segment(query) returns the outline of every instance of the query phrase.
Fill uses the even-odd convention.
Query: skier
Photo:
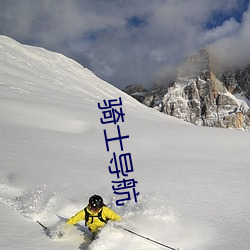
[[[80,221],[81,220],[85,220],[85,224],[89,229],[92,233],[92,238],[94,239],[97,235],[101,229],[109,220],[121,222],[121,217],[109,208],[105,206],[105,205],[101,196],[97,195],[92,195],[89,200],[89,204],[83,209],[73,216],[67,221],[67,224],[73,225]]]

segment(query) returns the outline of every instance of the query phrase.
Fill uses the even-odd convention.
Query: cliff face
[[[218,79],[224,83],[227,88],[229,92],[235,94],[240,93],[249,100],[250,100],[250,66],[247,67],[243,69],[241,69],[229,70],[221,74],[218,74]]]
[[[171,115],[197,125],[216,127],[244,129],[250,128],[250,110],[246,102],[237,98],[233,94],[240,93],[246,98],[250,96],[249,85],[249,69],[241,70],[215,75],[210,66],[209,54],[207,50],[201,50],[196,54],[188,58],[177,70],[177,76],[173,84],[169,87],[166,86],[156,87],[148,91],[137,91],[130,94],[138,100],[148,106],[156,109],[168,115]]]

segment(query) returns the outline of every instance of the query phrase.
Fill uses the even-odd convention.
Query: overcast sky
[[[22,43],[44,47],[50,50],[60,52],[74,59],[103,79],[120,88],[132,83],[142,83],[147,87],[153,83],[165,78],[168,71],[185,58],[201,48],[211,46],[219,59],[225,63],[250,63],[250,15],[249,0],[0,0],[0,34],[9,36]]]

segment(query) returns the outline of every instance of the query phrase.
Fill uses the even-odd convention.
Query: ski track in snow
[[[61,193],[50,193],[46,186],[38,187],[26,191],[15,187],[8,183],[0,183],[0,201],[9,208],[18,212],[22,216],[35,222],[37,220],[44,221],[50,230],[50,238],[56,241],[61,241],[71,245],[79,244],[79,249],[86,250],[95,250],[122,249],[124,241],[128,242],[125,249],[162,249],[162,247],[154,243],[120,229],[115,228],[112,222],[104,228],[100,234],[98,239],[91,243],[88,235],[88,231],[83,222],[81,222],[75,226],[67,229],[62,239],[57,239],[57,231],[64,228],[65,219],[59,219],[55,214],[66,214],[68,218],[82,205],[65,199]],[[195,225],[191,226],[180,220],[178,215],[176,215],[172,208],[165,207],[164,202],[164,196],[160,194],[156,194],[153,199],[151,195],[147,195],[140,198],[137,204],[130,202],[127,206],[122,208],[120,213],[123,218],[122,226],[152,239],[167,245],[178,248],[179,244],[187,246],[184,249],[191,249],[195,246],[197,250],[200,243],[204,245],[204,241],[199,234],[199,228],[203,231],[207,229],[199,225]],[[114,206],[114,199],[110,196],[110,201],[107,205],[112,208]],[[163,238],[167,242],[161,242]]]

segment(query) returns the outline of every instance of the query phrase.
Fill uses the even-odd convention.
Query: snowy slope
[[[24,46],[9,38],[0,36],[0,198],[1,224],[0,249],[68,249],[113,250],[162,249],[164,248],[109,225],[103,230],[98,240],[91,244],[83,234],[81,227],[73,227],[62,240],[48,238],[36,222],[37,219],[52,227],[59,219],[57,215],[68,218],[85,206],[90,195],[96,193],[102,195],[108,205],[123,217],[122,226],[173,247],[181,247],[186,250],[210,250],[215,249],[226,250],[235,249],[248,250],[250,246],[249,234],[250,202],[249,133],[240,131],[205,128],[190,125],[141,105],[132,98],[97,77],[91,72],[75,62],[61,55],[40,48]],[[103,129],[107,129],[110,135],[117,136],[116,126],[112,124],[103,125],[100,121],[102,114],[97,105],[105,100],[120,98],[123,100],[124,122],[120,124],[122,134],[131,136],[123,142],[125,151],[131,153],[135,172],[129,175],[137,181],[137,189],[140,193],[137,204],[133,200],[118,208],[114,201],[120,197],[113,194],[111,182],[117,179],[109,173],[108,166],[113,152],[119,152],[119,142],[112,142],[110,152],[106,151]]]

